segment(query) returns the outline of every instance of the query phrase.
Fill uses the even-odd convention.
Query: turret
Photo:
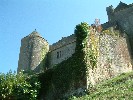
[[[107,7],[106,8],[107,13],[108,17],[108,21],[111,22],[113,21],[114,11],[112,4],[111,6]]]
[[[115,12],[125,9],[129,7],[127,4],[120,1],[119,5],[114,9]]]
[[[45,69],[43,69],[45,66],[46,56],[49,49],[49,45],[47,41],[43,38],[41,37],[39,33],[36,30],[34,31],[30,34],[22,39],[21,42],[20,54],[19,55],[18,70],[17,70],[18,72],[22,70],[27,71],[25,72],[29,71],[28,72],[30,71],[41,72]]]

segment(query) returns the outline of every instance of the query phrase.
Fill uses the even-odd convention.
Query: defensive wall
[[[75,51],[76,43],[76,38],[74,34],[71,35],[67,37],[63,37],[62,39],[55,43],[51,45],[50,44],[49,55],[49,66],[50,68],[59,63],[67,59],[72,56],[72,55]]]
[[[124,4],[120,2],[120,4],[114,10],[112,6],[107,7],[107,12],[109,21],[103,24],[102,23],[103,31],[99,32],[90,26],[86,29],[90,29],[86,36],[83,40],[88,41],[85,43],[79,43],[83,45],[86,44],[84,48],[81,48],[85,51],[83,55],[79,55],[75,52],[78,45],[77,40],[76,34],[71,35],[63,38],[57,42],[49,46],[48,42],[43,38],[35,31],[21,40],[21,46],[20,51],[18,69],[18,73],[21,69],[26,70],[32,70],[37,72],[41,72],[45,71],[44,76],[42,80],[46,80],[43,85],[46,85],[46,90],[43,90],[42,98],[54,100],[56,96],[57,100],[61,97],[67,97],[71,95],[76,95],[77,92],[80,93],[89,88],[90,85],[94,85],[102,81],[113,77],[126,72],[132,71],[132,63],[133,39],[132,41],[133,33],[133,5],[127,6],[127,5],[122,8]],[[48,62],[48,65],[45,63]],[[44,68],[48,68],[47,70]],[[86,70],[83,69],[86,68]],[[78,38],[80,41],[79,37]]]

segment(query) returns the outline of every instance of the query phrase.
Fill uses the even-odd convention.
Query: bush
[[[21,72],[17,74],[14,71],[14,73],[11,71],[10,70],[7,74],[1,73],[0,74],[0,99],[5,100],[19,100],[17,99],[22,100],[36,100],[37,98],[38,92],[39,94],[40,83],[39,83],[37,78],[34,76],[29,76],[22,73],[24,72]]]

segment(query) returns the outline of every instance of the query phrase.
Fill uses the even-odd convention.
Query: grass
[[[133,72],[128,72],[130,73],[124,73],[116,77],[105,81],[99,84],[98,84],[92,88],[89,88],[91,89],[87,91],[89,91],[89,94],[82,97],[76,98],[77,97],[73,97],[69,100],[133,100]]]

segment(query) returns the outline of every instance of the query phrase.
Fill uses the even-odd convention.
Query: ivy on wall
[[[94,69],[92,68],[97,67],[97,58],[99,55],[99,49],[98,51],[99,47],[99,33],[97,33],[94,31],[96,30],[91,27],[91,29],[89,30],[91,30],[87,40],[87,45],[85,49],[86,49],[86,56],[87,64],[90,68]]]
[[[97,58],[96,57],[95,55],[97,51],[95,50],[96,46],[96,43],[94,42],[92,38],[89,38],[90,34],[90,28],[91,28],[87,23],[83,22],[80,24],[76,25],[74,33],[75,33],[76,37],[76,45],[75,52],[71,57],[64,61],[59,64],[58,64],[51,69],[47,70],[44,74],[44,77],[40,77],[40,80],[46,80],[44,81],[43,82],[43,87],[47,95],[48,94],[52,92],[48,90],[52,90],[53,95],[56,96],[53,98],[60,98],[60,96],[68,90],[72,88],[77,89],[75,88],[79,88],[82,85],[86,86],[86,79],[87,63],[88,65],[87,61],[91,62],[91,66],[95,66],[96,61],[93,61]],[[90,49],[89,50],[88,43],[89,39],[92,39],[92,46],[91,44],[92,48]],[[93,46],[94,45],[95,43],[95,46]],[[48,77],[45,77],[46,76]]]
[[[83,49],[85,48],[87,44],[87,39],[90,31],[90,27],[87,23],[83,22],[85,23],[82,23],[76,26],[75,30],[75,34],[77,38],[76,43],[76,48],[75,53],[80,54],[78,53],[82,53],[85,51]]]

